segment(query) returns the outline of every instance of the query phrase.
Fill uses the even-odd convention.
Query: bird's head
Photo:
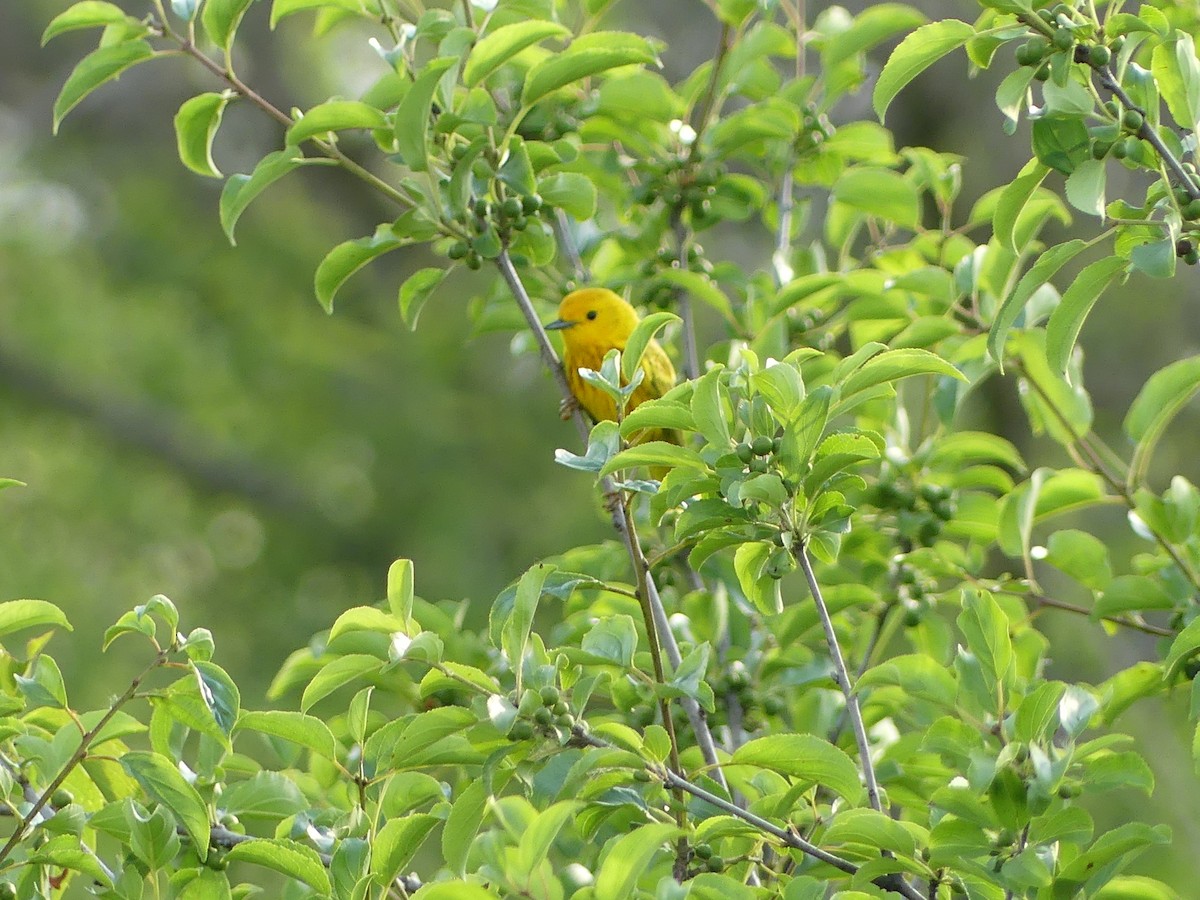
[[[626,341],[637,325],[638,315],[632,306],[612,291],[604,288],[584,288],[570,293],[562,300],[558,312],[558,319],[544,326],[550,330],[562,330],[564,339],[568,346],[598,346],[606,350],[614,347],[623,348]]]

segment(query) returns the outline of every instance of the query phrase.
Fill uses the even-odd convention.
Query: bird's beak
[[[573,321],[558,319],[544,325],[545,330],[560,330],[572,327],[577,323]]]

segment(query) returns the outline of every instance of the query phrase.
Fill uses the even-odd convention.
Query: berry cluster
[[[494,201],[482,196],[475,198],[470,207],[471,215],[463,214],[460,218],[460,224],[467,224],[475,235],[469,240],[459,240],[450,245],[446,253],[451,260],[462,260],[469,269],[476,270],[481,267],[483,259],[495,258],[512,237],[513,232],[525,231],[529,224],[529,217],[538,214],[543,205],[542,198],[536,192],[522,196],[506,195],[502,185],[496,183],[497,197]]]
[[[885,469],[878,482],[867,496],[867,501],[881,510],[895,512],[897,528],[902,538],[914,546],[930,546],[937,540],[946,522],[954,518],[956,507],[952,490],[942,485],[934,483],[924,483],[917,488],[910,482]]]
[[[513,724],[509,732],[509,740],[520,741],[531,739],[536,732],[545,735],[555,734],[556,727],[569,731],[575,727],[577,723],[559,689],[552,685],[545,685],[538,693],[527,689],[520,700],[519,717]],[[516,704],[516,696],[510,696],[510,701]]]

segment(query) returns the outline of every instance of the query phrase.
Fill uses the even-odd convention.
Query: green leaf
[[[669,323],[682,321],[679,316],[669,312],[661,311],[650,314],[641,319],[627,340],[622,355],[622,375],[626,381],[630,380],[639,366],[646,347],[658,331]]]
[[[893,819],[886,814],[873,809],[860,808],[844,810],[836,814],[822,837],[822,846],[844,844],[863,845],[909,857],[915,855],[916,845],[914,836],[902,823]]]
[[[967,379],[953,365],[927,350],[916,348],[904,348],[882,352],[870,359],[841,384],[841,404],[847,398],[881,384],[892,382],[905,377],[927,374],[946,376],[962,381]]]
[[[413,896],[414,900],[498,900],[499,895],[474,883],[460,880],[452,880],[426,884]]]
[[[892,53],[880,74],[873,92],[873,106],[878,117],[882,120],[888,107],[896,96],[907,84],[940,59],[963,45],[976,34],[974,28],[965,22],[953,19],[947,19],[925,25],[908,35]]]
[[[933,658],[920,654],[908,654],[895,657],[869,669],[855,682],[858,692],[870,687],[894,685],[903,689],[905,695],[935,703],[948,708],[954,708],[957,687],[954,677],[946,667]]]
[[[656,428],[679,429],[693,431],[696,427],[692,413],[688,406],[678,402],[660,399],[643,402],[631,412],[627,413],[621,423],[620,432],[622,436],[629,437],[646,428]]]
[[[60,627],[69,631],[74,630],[60,608],[46,601],[31,599],[19,599],[0,603],[0,637],[28,628]]]
[[[309,10],[318,10],[341,11],[352,14],[363,15],[364,9],[361,0],[274,0],[270,17],[269,27],[273,30],[278,22],[287,16]]]
[[[640,466],[658,466],[670,468],[680,467],[707,470],[707,465],[696,451],[662,441],[651,441],[623,450],[607,462],[600,472],[601,476],[625,469]]]
[[[755,766],[773,771],[783,775],[824,786],[849,801],[854,801],[863,793],[858,768],[845,752],[823,739],[811,734],[775,734],[749,741],[734,751],[729,764]]]
[[[1020,280],[1013,291],[1006,298],[997,312],[988,337],[988,348],[992,357],[1003,367],[1005,340],[1010,329],[1032,296],[1063,266],[1087,247],[1088,243],[1082,240],[1074,239],[1045,251]]]
[[[1091,137],[1082,120],[1077,118],[1039,118],[1034,120],[1032,127],[1032,149],[1039,163],[1069,176],[1079,164],[1091,159]]]
[[[1016,711],[1013,726],[1016,739],[1029,744],[1048,740],[1059,725],[1058,715],[1059,705],[1066,687],[1061,682],[1045,682],[1027,694],[1022,700]]]
[[[1200,618],[1191,621],[1174,639],[1164,661],[1165,665],[1164,680],[1170,683],[1178,668],[1200,650]]]
[[[211,41],[228,54],[232,46],[237,30],[246,11],[254,0],[206,0],[201,16],[202,24]]]
[[[469,55],[463,70],[463,83],[468,87],[473,87],[481,82],[515,56],[525,49],[551,37],[564,37],[571,32],[559,23],[541,20],[518,22],[500,27],[480,39]]]
[[[625,614],[600,618],[583,637],[581,641],[581,649],[597,658],[606,660],[627,669],[632,665],[634,653],[637,646],[637,631],[633,619]]]
[[[927,22],[926,15],[902,3],[883,2],[869,6],[856,16],[849,28],[829,37],[823,51],[825,67],[831,68],[872,47],[894,34],[921,26]]]
[[[521,100],[523,107],[529,107],[553,91],[585,78],[620,66],[658,63],[657,54],[651,42],[637,35],[621,32],[596,32],[576,38],[566,49],[552,55],[532,67],[526,75]]]
[[[234,231],[237,221],[248,206],[264,189],[290,172],[308,162],[325,162],[316,160],[306,160],[298,148],[291,147],[268,154],[259,161],[250,175],[236,174],[229,177],[222,191],[219,208],[221,225],[231,244],[236,245]]]
[[[373,130],[387,128],[387,120],[384,114],[373,106],[357,101],[331,100],[310,109],[286,132],[286,143],[291,147],[313,138],[321,138],[331,132],[355,129]]]
[[[1186,131],[1196,131],[1200,124],[1200,61],[1197,57],[1193,36],[1184,31],[1175,31],[1175,40],[1159,44],[1153,49],[1151,70],[1163,98],[1176,122]]]
[[[413,171],[424,172],[428,167],[427,147],[434,93],[443,74],[459,61],[457,57],[440,57],[427,63],[401,101],[394,118],[397,146],[400,157]]]
[[[994,685],[1006,683],[1013,669],[1015,659],[1007,618],[991,594],[984,591],[967,590],[963,592],[963,610],[957,620],[958,628],[963,632],[968,650],[975,656],[994,691]]]
[[[327,873],[316,851],[296,840],[253,838],[236,845],[228,851],[224,858],[228,862],[239,861],[268,868],[304,883],[320,894],[328,894],[331,890],[331,884]]]
[[[195,788],[186,780],[171,761],[160,754],[144,751],[129,751],[120,757],[121,765],[143,788],[153,799],[167,807],[182,824],[193,844],[193,849],[202,861],[207,858],[210,834],[210,825],[206,805]]]
[[[597,206],[597,190],[591,179],[579,173],[561,172],[540,179],[537,184],[537,190],[544,202],[552,207],[561,209],[577,220],[586,220],[594,216]]]
[[[1066,183],[1066,196],[1071,205],[1085,213],[1103,218],[1106,210],[1106,161],[1091,159],[1081,162],[1068,177]],[[1172,242],[1172,256],[1174,255]]]
[[[451,873],[462,875],[465,871],[467,855],[479,829],[492,788],[486,779],[477,779],[468,783],[455,799],[446,819],[442,834],[442,854]]]
[[[1174,276],[1177,259],[1175,240],[1168,236],[1161,239],[1144,242],[1135,246],[1129,251],[1130,271],[1138,271],[1155,278],[1169,278]]]
[[[54,17],[44,30],[40,44],[44,46],[54,37],[73,30],[131,23],[136,21],[115,4],[101,0],[83,0],[72,5],[68,9]]]
[[[1051,315],[1046,328],[1046,350],[1047,362],[1051,369],[1061,375],[1066,372],[1068,362],[1085,319],[1101,293],[1125,271],[1126,261],[1118,257],[1107,257],[1085,267],[1074,280]]]
[[[679,829],[674,825],[658,823],[640,826],[608,844],[606,855],[597,873],[593,893],[595,900],[627,900],[635,894],[635,887],[657,853],[661,851],[665,843],[679,834]]]
[[[26,861],[27,864],[37,864],[75,870],[103,885],[111,887],[113,883],[111,874],[90,848],[80,842],[80,838],[72,834],[63,834],[52,838],[30,853]]]
[[[245,712],[238,718],[237,730],[251,730],[283,739],[307,748],[328,760],[338,759],[337,744],[331,729],[321,719],[295,711],[271,710]]]
[[[1103,590],[1113,578],[1107,545],[1090,533],[1072,529],[1056,531],[1049,538],[1045,561],[1059,569],[1093,590]]]
[[[115,79],[126,70],[155,56],[155,52],[145,40],[132,40],[108,46],[103,46],[84,57],[72,71],[55,101],[53,111],[53,130],[56,135],[58,128],[65,116],[90,93],[102,84]]]
[[[993,215],[993,235],[1002,246],[1014,252],[1022,252],[1025,248],[1015,246],[1014,235],[1016,223],[1020,215],[1049,172],[1048,168],[1035,159],[1030,159],[1012,181],[1000,193]]]
[[[219,807],[237,816],[274,819],[278,820],[301,812],[309,808],[308,802],[293,779],[284,773],[264,770],[256,773],[247,779],[226,785],[220,797]]]
[[[306,712],[314,705],[339,688],[359,678],[382,669],[384,664],[379,658],[365,654],[353,654],[339,657],[323,667],[304,689],[301,702],[301,711]]]
[[[534,616],[541,597],[543,584],[555,567],[540,563],[525,571],[518,584],[511,613],[505,623],[502,635],[502,645],[511,667],[517,674],[517,688],[519,693],[525,654]]]
[[[1174,608],[1174,603],[1171,597],[1157,581],[1149,577],[1141,575],[1122,575],[1112,579],[1094,605],[1092,612],[1092,619],[1118,615],[1124,612]]]
[[[408,277],[400,288],[399,297],[399,305],[402,318],[411,330],[415,330],[421,310],[432,294],[448,274],[448,270],[438,267],[427,267],[419,270]]]
[[[407,622],[411,616],[414,596],[414,569],[412,561],[407,559],[398,559],[389,567],[386,591],[388,606],[392,614],[403,622]]]
[[[1172,420],[1200,389],[1200,355],[1169,364],[1149,377],[1132,403],[1123,423],[1124,432],[1136,443],[1130,466],[1130,483],[1139,483],[1147,469],[1159,440]]]
[[[20,691],[24,695],[31,706],[65,709],[68,705],[65,685],[60,669],[53,658],[44,654],[37,657],[27,675],[14,674],[13,677]]]
[[[696,381],[692,396],[690,407],[697,429],[712,446],[723,449],[728,448],[731,440],[726,411],[728,403],[721,381],[723,368],[715,367],[707,372]]]
[[[521,883],[526,883],[535,870],[547,857],[563,827],[573,820],[581,805],[579,801],[566,800],[555,803],[537,815],[521,834],[513,861]]]
[[[220,171],[216,168],[211,155],[213,139],[220,125],[224,109],[233,95],[229,92],[201,94],[186,101],[179,110],[174,120],[179,158],[185,166],[198,174],[210,177],[221,177]]]
[[[894,171],[880,168],[857,167],[846,170],[832,187],[832,199],[868,214],[911,229],[919,227],[921,216],[920,193],[915,185]]]
[[[376,258],[403,245],[403,241],[395,236],[390,225],[385,224],[378,226],[374,236],[344,242],[331,249],[317,268],[314,279],[315,292],[318,300],[327,313],[332,313],[334,297],[344,282],[357,271]]]
[[[371,867],[375,882],[381,886],[391,884],[400,873],[411,861],[432,830],[442,820],[432,815],[415,813],[402,818],[389,820],[378,832],[372,845]]]
[[[216,723],[225,735],[231,735],[237,722],[240,709],[240,693],[235,683],[223,669],[215,664],[207,661],[194,661],[191,665],[200,689],[200,695]]]

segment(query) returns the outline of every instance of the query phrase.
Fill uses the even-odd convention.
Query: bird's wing
[[[676,385],[676,373],[669,357],[656,341],[651,340],[646,347],[640,366],[645,372],[645,378],[638,392],[644,394],[643,399],[659,398]]]

